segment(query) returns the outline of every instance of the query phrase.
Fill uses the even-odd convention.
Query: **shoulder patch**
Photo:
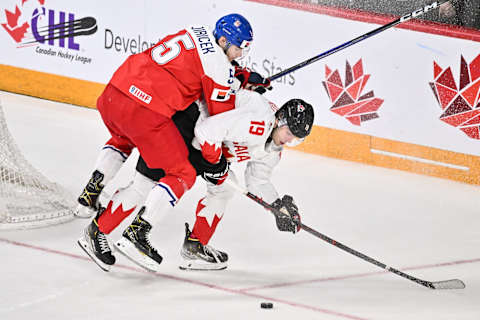
[[[210,99],[214,101],[219,101],[221,102],[226,101],[229,99],[230,95],[230,89],[222,89],[214,88]]]

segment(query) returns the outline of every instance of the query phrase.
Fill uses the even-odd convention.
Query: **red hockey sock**
[[[122,204],[121,204],[112,212],[113,201],[110,201],[107,206],[105,210],[98,219],[97,223],[100,231],[106,234],[108,234],[112,231],[127,217],[135,210],[136,206],[128,210],[124,211]]]
[[[217,226],[221,219],[224,213],[209,212],[208,208],[201,202],[205,199],[203,197],[198,203],[196,211],[196,220],[192,230],[192,233],[190,237],[197,239],[204,245],[208,244],[215,231]]]

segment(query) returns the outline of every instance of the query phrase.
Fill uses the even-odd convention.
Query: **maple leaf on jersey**
[[[218,163],[222,154],[220,146],[217,146],[217,144],[211,144],[206,141],[201,146],[202,154],[205,159],[209,162],[213,164]]]
[[[230,154],[230,149],[225,145],[222,144],[222,151],[223,155],[227,158],[225,159],[231,159],[235,157],[235,155],[231,153]]]

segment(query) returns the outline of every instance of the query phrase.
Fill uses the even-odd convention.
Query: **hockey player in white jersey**
[[[295,233],[299,231],[300,217],[297,207],[292,197],[288,195],[280,197],[270,180],[273,169],[279,162],[284,145],[298,145],[310,132],[313,124],[314,114],[312,106],[301,99],[291,99],[279,109],[261,95],[255,92],[244,90],[237,94],[237,102],[234,110],[200,120],[196,123],[194,144],[200,145],[204,159],[216,159],[220,157],[227,167],[229,162],[241,162],[248,161],[245,172],[245,180],[248,191],[260,197],[284,213],[284,216],[275,218],[278,229]],[[196,211],[196,220],[191,232],[186,223],[186,234],[181,253],[184,261],[180,269],[217,270],[226,268],[228,255],[207,245],[224,214],[227,203],[233,195],[233,188],[224,182],[226,178],[236,182],[235,176],[231,170],[228,175],[220,173],[215,176],[204,176],[207,181],[207,195],[199,200]]]

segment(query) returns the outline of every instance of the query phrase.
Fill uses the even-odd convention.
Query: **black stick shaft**
[[[307,232],[345,251],[377,266],[407,279],[415,282],[428,288],[435,289],[434,284],[431,282],[416,278],[401,271],[391,267],[349,247],[319,232],[315,230],[304,224],[301,224],[301,228]],[[276,215],[281,215],[283,214],[260,198],[253,194],[249,192],[242,191],[245,195]]]
[[[420,16],[427,12],[437,8],[442,4],[447,2],[450,0],[440,0],[432,3],[412,12],[401,17],[385,25],[379,27],[371,31],[351,40],[331,49],[311,58],[291,67],[269,77],[269,80],[272,81],[282,77],[285,75],[297,70],[317,61],[335,53],[373,36],[395,26],[399,24]]]
[[[429,281],[425,281],[409,275],[401,271],[394,268],[390,267],[385,264],[374,259],[345,245],[303,224],[302,223],[300,228],[315,236],[345,251],[377,266],[381,268],[396,274],[424,286],[430,288],[434,288]]]

